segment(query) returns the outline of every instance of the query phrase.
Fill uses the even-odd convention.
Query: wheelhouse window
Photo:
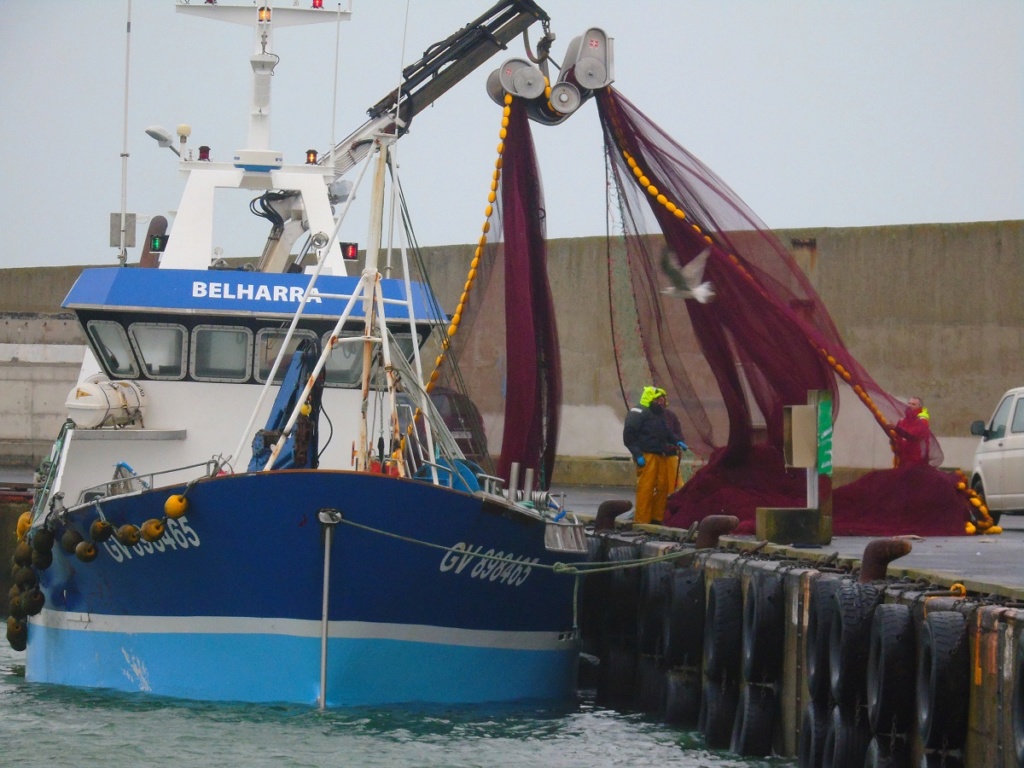
[[[351,339],[362,337],[358,333],[349,331],[341,333],[339,343],[334,346],[325,364],[326,382],[327,386],[343,386],[347,387],[356,386],[360,383],[362,367],[362,344]],[[323,335],[322,343],[325,348],[329,345],[331,334],[327,333]]]
[[[414,337],[408,333],[397,333],[392,335],[395,343],[406,360],[411,362],[414,357]]]
[[[247,381],[251,374],[253,351],[253,335],[251,330],[242,326],[200,325],[194,328],[192,333],[193,343],[192,347],[191,372],[194,379],[210,381],[239,382]]]
[[[256,337],[256,379],[262,383],[267,381],[272,367],[280,352],[287,332],[279,329],[260,329]],[[316,335],[312,331],[296,330],[284,351],[280,365],[274,377],[275,384],[281,382],[285,374],[299,343],[305,339],[315,339]]]
[[[136,378],[140,374],[134,359],[126,332],[120,324],[114,321],[102,320],[91,320],[86,327],[93,347],[103,365],[112,376],[122,378]]]
[[[147,376],[153,379],[181,380],[185,375],[185,363],[187,344],[187,331],[183,326],[171,324],[143,323],[132,323],[128,328],[129,337]]]

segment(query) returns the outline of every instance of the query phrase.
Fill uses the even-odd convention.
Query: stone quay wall
[[[883,388],[899,396],[920,395],[932,414],[932,427],[943,445],[947,465],[969,468],[976,439],[969,436],[970,421],[989,418],[999,396],[1008,388],[1024,384],[1024,303],[1024,221],[817,229],[777,230],[823,299],[851,352]],[[549,269],[560,337],[563,369],[563,425],[559,448],[567,481],[629,484],[629,467],[620,441],[624,410],[613,353],[604,237],[553,240],[549,244]],[[46,454],[65,416],[63,402],[76,380],[84,339],[72,315],[61,310],[60,303],[82,268],[78,267],[43,267],[1,270],[0,289],[0,466],[32,467]],[[886,441],[854,396],[841,394],[842,406],[835,433],[834,466],[862,468],[890,466],[892,458]],[[463,287],[472,244],[423,249],[433,286],[446,310],[452,312]],[[494,375],[496,350],[492,343],[473,346],[461,362],[463,377]],[[501,406],[498,396],[478,403],[487,421],[493,421]],[[727,423],[714,421],[715,403],[709,403],[718,442],[725,442]],[[584,471],[596,459],[610,459],[602,472]],[[501,444],[491,433],[491,446]]]

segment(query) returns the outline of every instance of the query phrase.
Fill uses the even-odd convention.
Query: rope
[[[654,557],[623,561],[610,565],[599,563],[585,562],[574,565],[561,562],[550,564],[530,563],[530,567],[551,571],[556,574],[583,576],[591,574],[642,567],[653,563],[673,560],[688,556],[692,556],[712,549],[703,550],[678,550]],[[450,553],[464,553],[463,549],[434,543],[399,534],[348,520],[343,517],[340,522],[357,529],[417,545]],[[484,560],[490,560],[512,564],[522,564],[522,561],[503,556],[491,555],[483,553],[474,553],[474,556]]]

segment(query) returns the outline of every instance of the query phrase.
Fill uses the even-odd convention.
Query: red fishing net
[[[800,507],[806,505],[805,471],[786,470],[783,459],[783,406],[807,403],[808,390],[827,390],[832,396],[833,418],[838,414],[841,392],[852,393],[883,430],[891,430],[905,406],[883,390],[848,352],[821,299],[783,244],[726,184],[612,88],[596,92],[610,171],[614,180],[622,238],[609,247],[609,275],[614,338],[625,405],[634,404],[645,382],[668,389],[670,405],[679,412],[688,444],[710,457],[706,465],[669,501],[667,524],[684,527],[710,514],[725,513],[739,516],[743,531],[751,533],[757,506]],[[877,534],[962,532],[971,508],[965,496],[956,492],[954,478],[936,469],[943,459],[937,440],[930,436],[930,465],[913,472],[875,472],[835,493],[833,500],[834,531]],[[712,285],[715,298],[705,303],[665,288],[683,287],[680,272],[698,258],[707,260],[702,279]],[[910,510],[924,504],[916,518]]]

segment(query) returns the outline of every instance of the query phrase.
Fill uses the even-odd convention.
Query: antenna
[[[127,261],[127,226],[128,216],[126,212],[127,202],[127,170],[129,154],[128,149],[128,108],[130,63],[131,17],[132,1],[128,0],[127,5],[124,93],[123,126],[123,140],[121,156],[121,186],[119,231],[118,246],[119,250],[118,255],[120,266],[125,266]]]

